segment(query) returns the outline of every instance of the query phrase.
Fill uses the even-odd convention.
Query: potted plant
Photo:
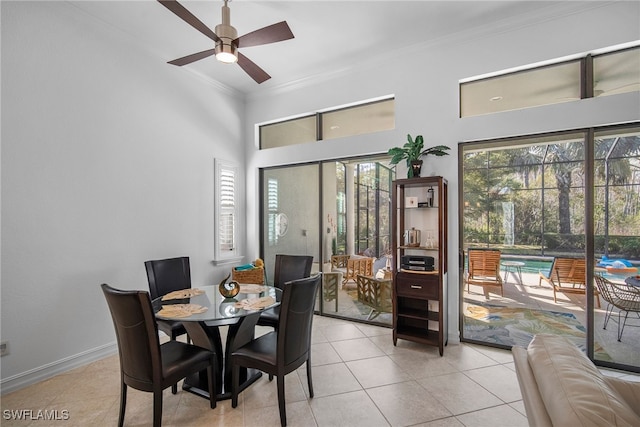
[[[421,157],[428,155],[442,156],[450,154],[446,150],[450,150],[450,147],[443,145],[439,145],[423,149],[424,143],[423,135],[416,136],[415,140],[408,133],[407,138],[408,142],[401,147],[395,147],[388,150],[388,154],[392,156],[390,163],[392,166],[403,160],[406,160],[408,178],[419,177],[420,175],[422,163]]]

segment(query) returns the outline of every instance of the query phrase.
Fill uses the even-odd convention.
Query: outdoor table
[[[501,264],[504,268],[505,273],[504,278],[504,282],[507,283],[507,279],[510,273],[518,283],[518,284],[522,285],[522,280],[521,269],[525,264],[525,262],[517,261],[502,261]],[[517,272],[517,277],[516,275]]]

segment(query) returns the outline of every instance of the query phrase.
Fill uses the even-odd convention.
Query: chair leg
[[[215,357],[212,357],[212,365],[207,368],[208,382],[209,391],[210,397],[210,405],[211,409],[216,409],[216,395],[217,391],[216,390],[215,373],[214,369],[215,363]]]
[[[163,398],[162,394],[162,390],[153,392],[153,427],[161,427],[162,419],[162,408],[163,404],[162,399]]]
[[[232,369],[232,400],[231,404],[232,408],[236,408],[238,403],[239,376],[239,369],[240,369],[239,365],[233,364]]]
[[[171,390],[172,394],[177,394],[177,383],[172,385]],[[172,331],[170,339],[173,341],[175,341],[177,340],[177,336],[175,332]]]
[[[127,390],[127,386],[122,380],[121,385],[121,389],[120,410],[118,424],[119,427],[123,427],[124,423],[125,411],[126,406]]]
[[[285,396],[285,375],[277,375],[277,382],[278,400],[281,423],[281,427],[285,427],[287,423],[286,420]]]
[[[606,327],[611,316],[614,306],[610,304],[608,304],[606,309],[605,314],[603,329],[607,330],[606,329]]]
[[[620,328],[620,311],[618,314],[619,319],[618,322],[618,341],[621,342],[621,337],[625,327],[629,312],[630,311],[626,311],[625,313],[624,321],[622,325],[622,328]]]
[[[307,377],[308,381],[309,394],[310,398],[314,397],[313,385],[312,381],[311,366],[310,357],[309,357],[306,362]]]

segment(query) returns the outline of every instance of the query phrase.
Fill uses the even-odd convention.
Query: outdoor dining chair
[[[626,283],[614,283],[599,275],[595,275],[594,279],[599,292],[608,304],[606,310],[603,329],[605,329],[613,313],[614,309],[618,309],[618,318],[616,322],[618,327],[618,341],[620,342],[629,314],[634,312],[640,319],[640,287],[630,285]],[[625,312],[624,319],[621,319],[622,312]]]

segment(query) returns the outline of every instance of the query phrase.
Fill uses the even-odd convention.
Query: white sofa
[[[516,371],[528,420],[530,426],[640,426],[640,382],[631,382],[603,375],[581,350],[565,338],[553,335],[541,334],[535,336],[527,348],[516,346],[512,348]]]

